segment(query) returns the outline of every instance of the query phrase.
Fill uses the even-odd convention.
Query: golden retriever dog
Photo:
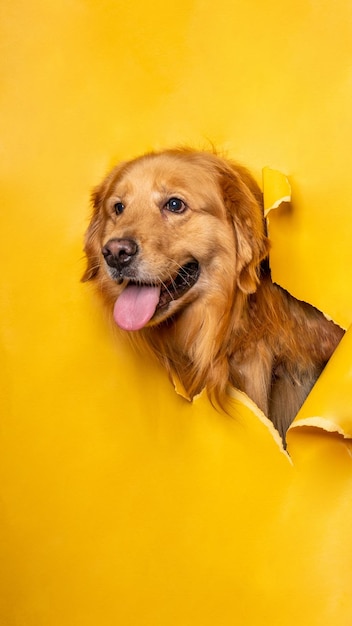
[[[343,330],[312,306],[296,299],[272,282],[267,261],[269,243],[264,226],[261,191],[246,169],[213,153],[186,149],[171,149],[147,154],[117,166],[93,192],[93,215],[86,234],[85,249],[88,265],[82,281],[95,280],[118,326],[128,332],[139,346],[148,346],[170,374],[179,378],[190,400],[205,387],[210,398],[226,410],[226,391],[228,384],[245,392],[272,421],[284,439],[288,427],[343,335]]]

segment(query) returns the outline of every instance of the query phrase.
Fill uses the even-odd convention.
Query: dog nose
[[[138,244],[132,239],[115,238],[110,240],[102,249],[102,253],[106,261],[109,266],[117,269],[121,269],[129,264],[138,251]]]

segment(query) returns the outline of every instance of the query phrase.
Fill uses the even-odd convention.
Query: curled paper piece
[[[269,167],[264,167],[262,171],[263,189],[264,211],[264,216],[267,217],[270,211],[279,207],[282,203],[291,201],[291,186],[286,176],[280,172]]]
[[[189,395],[188,395],[182,382],[176,373],[177,372],[171,372],[171,381],[174,387],[177,394],[186,400],[191,401],[191,399]]]
[[[347,439],[352,439],[352,362],[351,358],[352,350],[352,327],[350,327],[341,341],[321,375],[318,382],[313,388],[291,426],[289,435],[290,439],[294,431],[304,427],[320,428],[327,432],[336,433]]]

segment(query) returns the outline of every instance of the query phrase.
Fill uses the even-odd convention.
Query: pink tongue
[[[152,317],[154,313],[160,298],[160,287],[128,285],[123,291],[116,301],[113,314],[116,324],[121,328],[125,330],[138,330],[145,326]]]

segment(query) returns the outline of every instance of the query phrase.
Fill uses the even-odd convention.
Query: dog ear
[[[103,202],[107,185],[105,180],[103,183],[96,187],[93,191],[91,196],[93,208],[93,212],[91,218],[85,237],[85,242],[84,249],[87,260],[87,267],[82,277],[81,281],[86,282],[93,279],[98,274],[100,266],[100,233],[103,223]]]
[[[259,273],[260,263],[268,254],[270,246],[269,241],[264,232],[264,220],[262,206],[262,194],[255,181],[246,169],[235,165],[230,165],[222,169],[221,186],[225,205],[234,227],[237,247],[237,260],[236,269],[238,286],[244,294],[255,293],[259,280]]]
[[[94,188],[91,197],[93,211],[89,225],[86,232],[84,249],[87,260],[87,267],[85,272],[82,277],[81,281],[86,282],[95,278],[99,272],[101,260],[101,240],[102,230],[104,226],[104,202],[106,197],[109,193],[112,184],[116,182],[117,177],[124,169],[126,163],[121,163],[112,170],[98,186]]]

